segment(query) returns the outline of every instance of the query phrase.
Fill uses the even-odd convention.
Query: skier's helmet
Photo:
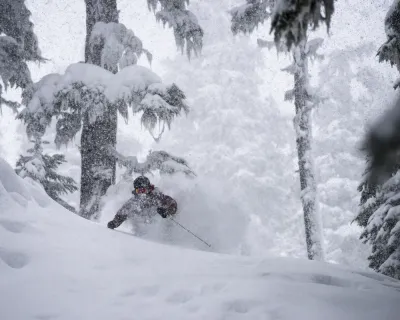
[[[141,176],[135,179],[133,184],[135,189],[144,188],[150,188],[151,186],[150,180],[146,177],[145,176]]]

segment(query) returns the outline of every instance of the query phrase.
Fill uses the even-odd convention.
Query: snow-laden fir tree
[[[322,228],[318,210],[317,193],[311,145],[312,143],[311,118],[312,110],[315,104],[319,103],[319,98],[313,95],[312,91],[309,85],[308,62],[309,58],[321,58],[317,51],[322,43],[322,39],[317,39],[307,42],[306,33],[296,40],[297,45],[292,49],[293,57],[293,61],[292,65],[283,69],[294,76],[294,88],[285,93],[285,100],[294,101],[296,114],[294,121],[295,128],[301,191],[301,197],[303,208],[304,216],[307,251],[309,259],[323,260]],[[233,33],[242,32],[251,32],[268,18],[273,17],[281,10],[281,2],[258,0],[248,0],[246,4],[235,8],[231,10],[232,20],[232,28]],[[269,41],[259,40],[259,45],[270,47]],[[279,49],[282,49],[282,45],[277,44]]]
[[[360,238],[372,245],[372,253],[368,258],[370,267],[380,272],[400,280],[400,178],[399,138],[400,134],[399,126],[400,122],[400,102],[398,98],[394,106],[378,120],[369,132],[364,143],[367,160],[367,168],[360,189],[361,193],[360,210],[355,221],[365,229]],[[400,31],[400,2],[395,0],[385,18],[385,29],[387,36],[387,40],[378,51],[379,61],[386,61],[400,69],[400,53],[399,49]],[[394,87],[399,87],[399,80],[397,80]]]
[[[129,117],[128,109],[130,107],[134,113],[141,113],[142,125],[152,133],[158,123],[162,126],[170,126],[175,117],[188,110],[183,92],[175,85],[164,85],[159,77],[147,68],[134,65],[127,66],[115,74],[100,67],[90,64],[78,63],[69,66],[64,74],[49,74],[25,90],[23,103],[27,106],[19,115],[26,122],[28,135],[42,135],[53,119],[57,119],[55,143],[59,146],[70,142],[81,128],[85,120],[91,124],[108,116],[108,111],[116,107],[118,111],[127,121]],[[93,169],[92,192],[90,199],[81,209],[81,214],[86,217],[92,216],[98,209],[100,197],[105,193],[103,180],[112,181],[113,171],[99,161]],[[92,150],[93,157],[100,151],[110,157],[114,157],[109,153],[109,146],[114,144],[107,144],[103,146],[99,146],[100,150]]]
[[[248,33],[252,32],[259,24],[263,24],[266,20],[271,19],[271,29],[274,33],[275,42],[278,43],[282,40],[289,49],[294,45],[299,45],[301,41],[307,38],[307,32],[310,25],[314,29],[318,27],[321,21],[325,23],[329,30],[332,15],[334,11],[334,0],[246,0],[246,4],[237,7],[231,10],[232,18],[232,24],[231,28],[234,34],[239,32]]]
[[[3,104],[9,106],[15,111],[19,107],[18,103],[7,100],[3,97],[3,86],[5,90],[9,86],[23,89],[32,82],[30,72],[27,65],[28,61],[37,62],[42,61],[36,36],[33,30],[33,24],[30,20],[30,13],[25,4],[25,0],[1,0],[0,7],[0,77],[3,84],[0,84],[0,109]]]
[[[200,54],[203,43],[203,31],[195,15],[191,11],[187,10],[187,5],[189,4],[189,0],[147,0],[148,8],[154,12],[157,20],[162,22],[164,26],[167,25],[173,29],[176,44],[183,54],[184,50],[185,50],[188,57],[191,57],[192,52],[196,55]]]
[[[370,198],[370,207],[372,212],[366,224],[362,213],[357,217],[360,219],[359,223],[365,223],[365,229],[360,238],[372,245],[372,253],[368,258],[370,267],[377,271],[400,280],[400,173],[399,171],[392,177],[380,188],[375,197]],[[366,215],[368,211],[363,212]]]
[[[45,144],[49,142],[43,141],[37,136],[33,142],[34,144],[33,148],[27,149],[27,155],[20,155],[20,156],[16,164],[16,173],[24,178],[28,177],[41,184],[48,195],[53,199],[70,211],[75,212],[75,208],[70,205],[64,200],[63,201],[62,196],[75,191],[78,189],[75,181],[70,177],[64,176],[57,173],[57,170],[60,165],[66,162],[64,155],[60,154],[44,154],[42,144]]]
[[[372,245],[372,252],[368,259],[370,267],[381,273],[400,279],[400,173],[399,168],[400,164],[399,151],[400,101],[398,98],[394,106],[378,120],[369,132],[364,143],[367,160],[367,168],[360,189],[361,193],[360,210],[355,220],[361,226],[365,228],[360,238]],[[399,49],[400,31],[400,2],[395,0],[385,18],[385,29],[388,39],[378,51],[379,61],[388,61],[392,66],[395,65],[400,71],[400,53]],[[399,80],[397,80],[394,87],[399,87]]]

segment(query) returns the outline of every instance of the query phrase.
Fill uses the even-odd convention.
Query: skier
[[[156,212],[164,218],[175,215],[177,211],[177,204],[175,200],[169,196],[165,195],[151,184],[149,179],[143,175],[134,180],[134,189],[132,192],[133,196],[118,210],[113,220],[108,223],[108,228],[113,229],[118,227],[129,217],[138,216],[144,218],[145,220],[149,220],[153,218]]]

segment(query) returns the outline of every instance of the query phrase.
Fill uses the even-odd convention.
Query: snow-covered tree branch
[[[43,150],[42,143],[46,144],[48,142],[42,140],[37,136],[34,141],[34,147],[27,150],[28,155],[21,155],[18,160],[16,166],[16,173],[24,178],[28,177],[35,181],[39,182],[43,187],[47,194],[54,200],[69,210],[75,213],[75,208],[74,208],[61,198],[61,196],[73,192],[77,190],[76,182],[70,177],[64,176],[57,173],[57,170],[60,165],[66,162],[64,155],[60,154],[48,155],[50,154],[43,154]]]
[[[393,3],[388,12],[385,19],[385,31],[387,36],[387,40],[379,49],[377,54],[380,62],[385,61],[396,67],[399,72],[400,70],[400,1],[394,0]],[[399,80],[397,80],[395,84],[395,90],[398,86]]]
[[[203,30],[199,24],[195,15],[190,11],[186,9],[187,5],[189,4],[189,0],[147,0],[148,8],[155,13],[157,21],[161,21],[165,27],[167,25],[173,29],[176,44],[183,54],[185,49],[188,57],[190,58],[192,53],[198,55],[201,51],[203,43]]]
[[[400,279],[400,199],[399,195],[400,191],[400,172],[397,172],[394,176],[389,179],[382,187],[380,191],[376,194],[376,198],[372,198],[373,202],[369,201],[371,214],[366,223],[365,220],[359,221],[366,227],[360,238],[369,243],[372,245],[372,253],[369,258],[370,263],[370,267],[379,272],[395,278]]]
[[[110,153],[116,158],[118,163],[126,168],[126,172],[124,174],[125,177],[131,177],[135,173],[139,174],[144,175],[153,171],[158,171],[162,174],[173,174],[181,172],[182,173],[189,177],[194,177],[195,173],[191,169],[186,161],[182,158],[174,156],[164,151],[150,151],[146,158],[145,162],[139,162],[136,156],[125,156],[116,150],[110,145],[108,149]]]
[[[8,86],[21,88],[23,89],[32,82],[30,72],[27,65],[27,61],[37,62],[44,61],[38,47],[38,42],[33,30],[33,25],[30,19],[31,12],[26,7],[24,0],[3,0],[1,4],[0,17],[0,77],[6,90]],[[15,111],[19,104],[7,100],[2,97],[3,86],[0,83],[0,109],[3,104],[9,106]]]
[[[246,4],[238,6],[230,10],[231,18],[231,29],[234,34],[243,33],[247,34],[252,32],[258,27],[271,17],[273,9],[273,5],[275,0],[246,0]]]
[[[57,74],[48,75],[28,88],[24,94],[24,103],[27,107],[21,112],[20,116],[27,125],[27,131],[30,136],[37,132],[43,133],[44,128],[49,125],[53,117],[57,117],[57,132],[55,141],[57,145],[66,144],[73,138],[80,129],[83,117],[87,116],[91,124],[104,116],[107,111],[115,105],[123,117],[128,118],[128,106],[135,113],[142,112],[141,122],[151,133],[157,124],[165,124],[169,127],[174,117],[180,115],[182,111],[187,112],[188,108],[183,92],[174,84],[168,86],[161,83],[161,79],[147,68],[133,65],[125,68],[116,74],[90,64],[79,63],[69,66],[63,75]]]
[[[142,41],[136,36],[132,30],[126,28],[123,24],[111,22],[109,23],[105,23],[100,21],[95,24],[91,33],[89,42],[91,51],[95,52],[97,46],[102,48],[100,55],[100,66],[107,70],[111,70],[117,66],[121,69],[127,66],[135,65],[142,54],[145,53],[150,64],[152,60],[152,56],[150,52],[143,48]]]

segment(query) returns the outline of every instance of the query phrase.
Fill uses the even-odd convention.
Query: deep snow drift
[[[313,320],[374,319],[397,320],[400,313],[400,282],[377,274],[347,269],[339,266],[293,259],[263,259],[249,258],[196,251],[149,242],[121,232],[108,230],[102,225],[90,222],[72,214],[54,202],[32,181],[18,177],[4,160],[0,159],[0,320],[52,319],[113,320],[122,319],[302,319]]]

